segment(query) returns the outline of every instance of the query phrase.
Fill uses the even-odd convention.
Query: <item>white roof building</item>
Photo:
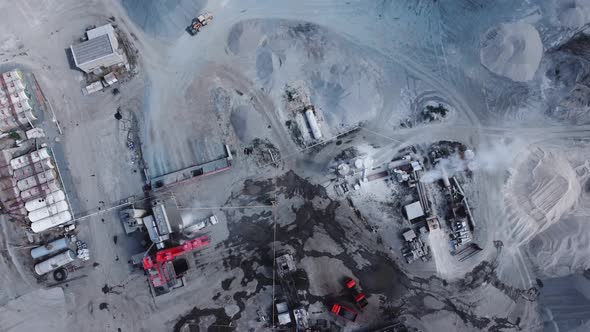
[[[419,201],[416,201],[404,207],[408,220],[412,221],[414,219],[424,216],[424,212],[421,205]]]
[[[88,40],[76,45],[71,45],[70,47],[76,66],[87,73],[92,72],[103,67],[107,68],[114,65],[120,64],[125,62],[125,58],[122,51],[119,49],[119,45],[114,32],[114,28],[109,23],[100,27],[87,31],[86,33]]]

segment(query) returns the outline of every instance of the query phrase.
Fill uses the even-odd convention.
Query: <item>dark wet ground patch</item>
[[[232,283],[235,278],[236,277],[231,277],[233,278],[230,278],[223,280],[221,285],[223,290],[229,290],[230,287]]]
[[[369,297],[380,296],[380,324],[398,320],[401,315],[410,315],[418,318],[442,310],[454,313],[465,323],[475,327],[499,331],[503,328],[515,328],[515,324],[504,318],[489,318],[476,316],[470,309],[469,305],[449,296],[480,287],[483,282],[489,282],[515,300],[522,296],[522,290],[512,289],[497,279],[494,265],[487,262],[481,264],[459,281],[451,283],[435,276],[427,278],[408,277],[386,253],[386,248],[378,249],[379,245],[373,233],[366,230],[364,225],[346,204],[330,200],[323,187],[312,184],[291,171],[275,179],[245,182],[242,192],[232,198],[227,204],[235,205],[236,201],[263,201],[271,197],[304,198],[303,204],[292,208],[295,217],[292,223],[277,225],[276,240],[280,245],[292,247],[294,260],[298,262],[307,257],[331,257],[339,260],[357,277],[363,291]],[[223,260],[225,270],[243,269],[244,276],[241,280],[227,279],[222,282],[222,288],[227,291],[238,282],[243,287],[253,280],[257,281],[256,289],[251,294],[241,290],[232,295],[241,310],[232,319],[240,319],[247,300],[255,296],[266,286],[271,286],[273,264],[274,218],[279,218],[270,209],[247,216],[242,215],[243,211],[231,211],[226,213],[230,236],[224,245],[227,255]],[[310,281],[305,270],[293,272],[291,281],[277,283],[277,296],[290,297],[288,288],[306,292],[305,299],[310,303],[319,302],[327,304],[337,302],[354,307],[349,294],[343,287],[341,291],[321,297],[309,294]],[[343,248],[344,252],[337,255],[314,251],[304,251],[304,244],[318,228],[324,232]],[[435,309],[426,307],[424,299],[430,295],[441,303],[442,308]],[[359,269],[352,255],[359,255],[370,263]],[[320,209],[311,202],[314,197],[325,201]],[[223,320],[224,316],[216,316],[218,320]],[[195,311],[193,315],[197,313],[214,311]],[[346,276],[334,276],[341,279]]]
[[[230,325],[232,320],[225,312],[224,308],[214,309],[201,309],[194,307],[188,314],[181,317],[173,327],[173,332],[200,332],[199,324],[201,317],[214,316],[216,319],[207,330],[211,332],[232,331],[236,331],[236,328]]]

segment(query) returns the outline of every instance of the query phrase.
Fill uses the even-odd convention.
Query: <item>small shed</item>
[[[416,237],[414,230],[410,229],[402,234],[403,238],[404,236],[405,241],[409,242],[413,241]]]

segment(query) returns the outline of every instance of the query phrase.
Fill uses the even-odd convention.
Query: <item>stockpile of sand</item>
[[[300,21],[269,19],[242,20],[232,26],[227,38],[227,48],[231,53],[233,62],[238,61],[243,66],[239,69],[254,82],[264,87],[264,91],[275,98],[282,98],[286,85],[291,85],[295,79],[310,87],[311,98],[316,109],[320,109],[326,125],[322,130],[341,129],[374,119],[382,108],[386,99],[385,84],[383,74],[384,68],[380,58],[330,30],[322,26]]]
[[[538,32],[534,26],[526,23],[504,23],[488,30],[482,37],[480,53],[481,64],[494,73],[520,82],[527,81],[532,79],[540,63],[543,52],[543,47],[541,39]]]
[[[524,159],[510,178],[507,184],[504,201],[506,205],[507,219],[504,230],[510,245],[519,246],[527,243],[538,234],[558,222],[565,213],[575,204],[581,193],[581,188],[574,170],[567,160],[557,151],[547,151],[540,148],[534,148]]]
[[[581,28],[590,21],[590,0],[555,0],[555,13],[558,25],[568,28],[575,29]]]

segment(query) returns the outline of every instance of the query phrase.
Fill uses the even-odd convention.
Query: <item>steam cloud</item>
[[[446,172],[447,176],[451,177],[466,170],[477,171],[482,171],[488,173],[495,173],[507,169],[510,165],[514,157],[515,149],[514,144],[494,144],[477,151],[471,160],[463,159],[456,153],[447,158],[440,160],[433,169],[426,172],[421,176],[420,181],[424,183],[431,183],[443,178],[443,172]]]

